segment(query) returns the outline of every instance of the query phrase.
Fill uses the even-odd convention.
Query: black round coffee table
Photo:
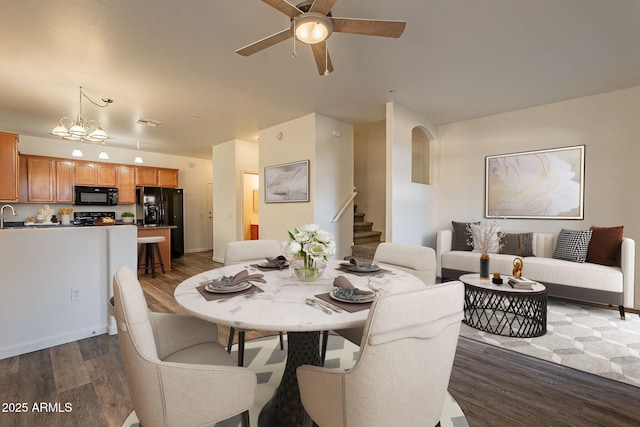
[[[546,287],[539,283],[535,283],[531,290],[517,289],[512,289],[505,279],[505,283],[501,285],[493,284],[491,280],[481,280],[478,274],[464,274],[458,279],[465,284],[464,323],[476,329],[499,335],[524,338],[541,336],[547,333],[547,302]]]

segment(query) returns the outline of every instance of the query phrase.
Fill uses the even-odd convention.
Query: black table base
[[[305,412],[301,402],[296,372],[297,367],[304,364],[317,366],[321,366],[319,338],[320,332],[287,332],[288,347],[287,360],[282,379],[272,399],[265,405],[260,414],[258,424],[261,427],[297,427],[303,425]]]
[[[500,291],[478,287],[465,283],[464,323],[476,329],[499,335],[524,338],[541,336],[547,333],[547,301],[546,290],[538,292],[518,292]]]

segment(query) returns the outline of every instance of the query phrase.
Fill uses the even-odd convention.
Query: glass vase
[[[480,279],[484,280],[488,280],[489,278],[489,270],[490,256],[487,254],[481,254],[480,257]]]
[[[326,263],[321,260],[311,260],[300,259],[294,260],[291,264],[291,269],[295,278],[302,281],[310,282],[315,280],[319,278],[323,273],[326,267]]]

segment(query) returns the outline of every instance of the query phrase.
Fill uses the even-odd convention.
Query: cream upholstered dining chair
[[[113,280],[114,295],[109,304],[109,310],[116,320],[126,379],[136,414],[142,426],[199,426],[227,419],[238,414],[242,414],[242,427],[249,427],[249,409],[254,403],[257,380],[255,373],[245,368],[235,366],[235,362],[217,340],[217,325],[189,316],[150,312],[135,273],[125,265],[118,269]]]
[[[225,266],[238,264],[246,262],[258,262],[264,260],[268,257],[276,257],[281,255],[281,251],[280,244],[275,240],[263,239],[265,240],[249,240],[228,242],[225,249],[224,262]],[[238,336],[238,365],[242,367],[244,359],[244,349],[245,331],[239,331]],[[235,328],[231,327],[230,330],[227,349],[230,353],[235,333]],[[280,348],[284,350],[283,333],[279,332],[280,344]]]
[[[436,255],[434,250],[428,247],[406,244],[383,242],[378,246],[374,255],[373,262],[387,264],[414,275],[423,281],[427,285],[433,285],[436,281]],[[363,332],[362,326],[357,328],[349,328],[335,331],[340,335],[359,346]]]
[[[388,264],[414,275],[421,279],[427,285],[433,285],[436,281],[436,257],[435,250],[428,247],[408,244],[384,242],[378,246],[374,255],[373,262]]]
[[[456,349],[463,312],[464,288],[462,282],[449,282],[420,290],[381,297],[372,304],[358,358],[352,368],[346,371],[305,365],[296,368],[302,403],[310,418],[320,426],[338,427],[342,426],[359,427],[402,425],[407,426],[434,426],[439,423],[444,404]]]

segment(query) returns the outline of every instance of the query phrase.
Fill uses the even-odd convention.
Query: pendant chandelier
[[[81,86],[79,87],[79,111],[74,122],[70,117],[63,117],[59,120],[59,124],[51,132],[51,134],[69,140],[76,141],[103,142],[110,138],[107,134],[101,127],[99,122],[95,120],[86,121],[83,114],[82,103],[83,96],[93,104],[102,108],[106,107],[114,101],[110,99],[102,99],[103,105],[94,101],[85,94]]]

